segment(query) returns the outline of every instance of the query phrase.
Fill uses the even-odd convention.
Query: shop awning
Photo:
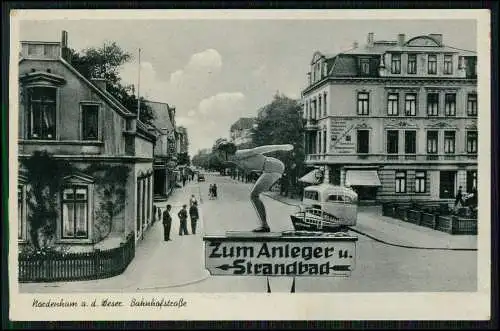
[[[320,183],[322,177],[322,173],[321,170],[317,169],[315,169],[313,170],[302,177],[298,180],[301,182],[312,184],[316,184]]]
[[[382,186],[376,170],[347,170],[346,175],[345,186]]]

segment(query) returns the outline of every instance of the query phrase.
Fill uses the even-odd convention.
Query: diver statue
[[[282,145],[268,145],[260,146],[250,149],[246,149],[238,150],[227,160],[248,171],[258,171],[262,173],[251,190],[250,199],[260,221],[260,226],[252,231],[254,232],[270,232],[270,228],[267,219],[265,206],[260,198],[261,193],[269,190],[283,175],[285,168],[283,162],[275,158],[266,156],[263,154],[280,151],[292,151],[294,147],[290,144]]]

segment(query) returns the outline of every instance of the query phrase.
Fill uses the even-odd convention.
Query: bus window
[[[329,195],[328,200],[329,201],[334,201],[332,202],[340,201],[344,201],[343,197],[338,195]]]
[[[304,199],[318,200],[318,192],[312,191],[305,191],[304,194]]]

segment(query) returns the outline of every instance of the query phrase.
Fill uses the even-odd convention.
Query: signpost
[[[280,233],[228,232],[224,235],[208,235],[204,237],[205,245],[205,265],[212,276],[268,276],[268,292],[270,292],[269,278],[284,277],[293,278],[292,291],[294,293],[295,277],[322,277],[349,276],[355,267],[356,255],[356,242],[359,238],[343,233],[303,233],[291,231]]]

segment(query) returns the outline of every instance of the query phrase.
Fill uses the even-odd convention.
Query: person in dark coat
[[[215,183],[213,185],[213,196],[216,200],[217,198],[217,187]]]
[[[194,202],[191,206],[189,210],[189,212],[191,220],[191,224],[192,234],[196,234],[196,228],[197,222],[199,218],[199,215],[197,206],[197,202]]]
[[[166,209],[163,214],[163,218],[164,236],[164,241],[170,241],[170,235],[172,220],[170,213],[171,207],[171,205],[167,205]]]
[[[460,205],[463,206],[463,199],[462,186],[459,186],[459,187],[455,200],[454,206],[456,207],[460,201]]]
[[[179,232],[179,236],[186,235],[188,235],[189,234],[187,228],[187,217],[188,217],[186,208],[187,206],[188,205],[183,205],[181,210],[179,211],[178,216],[180,221]]]

